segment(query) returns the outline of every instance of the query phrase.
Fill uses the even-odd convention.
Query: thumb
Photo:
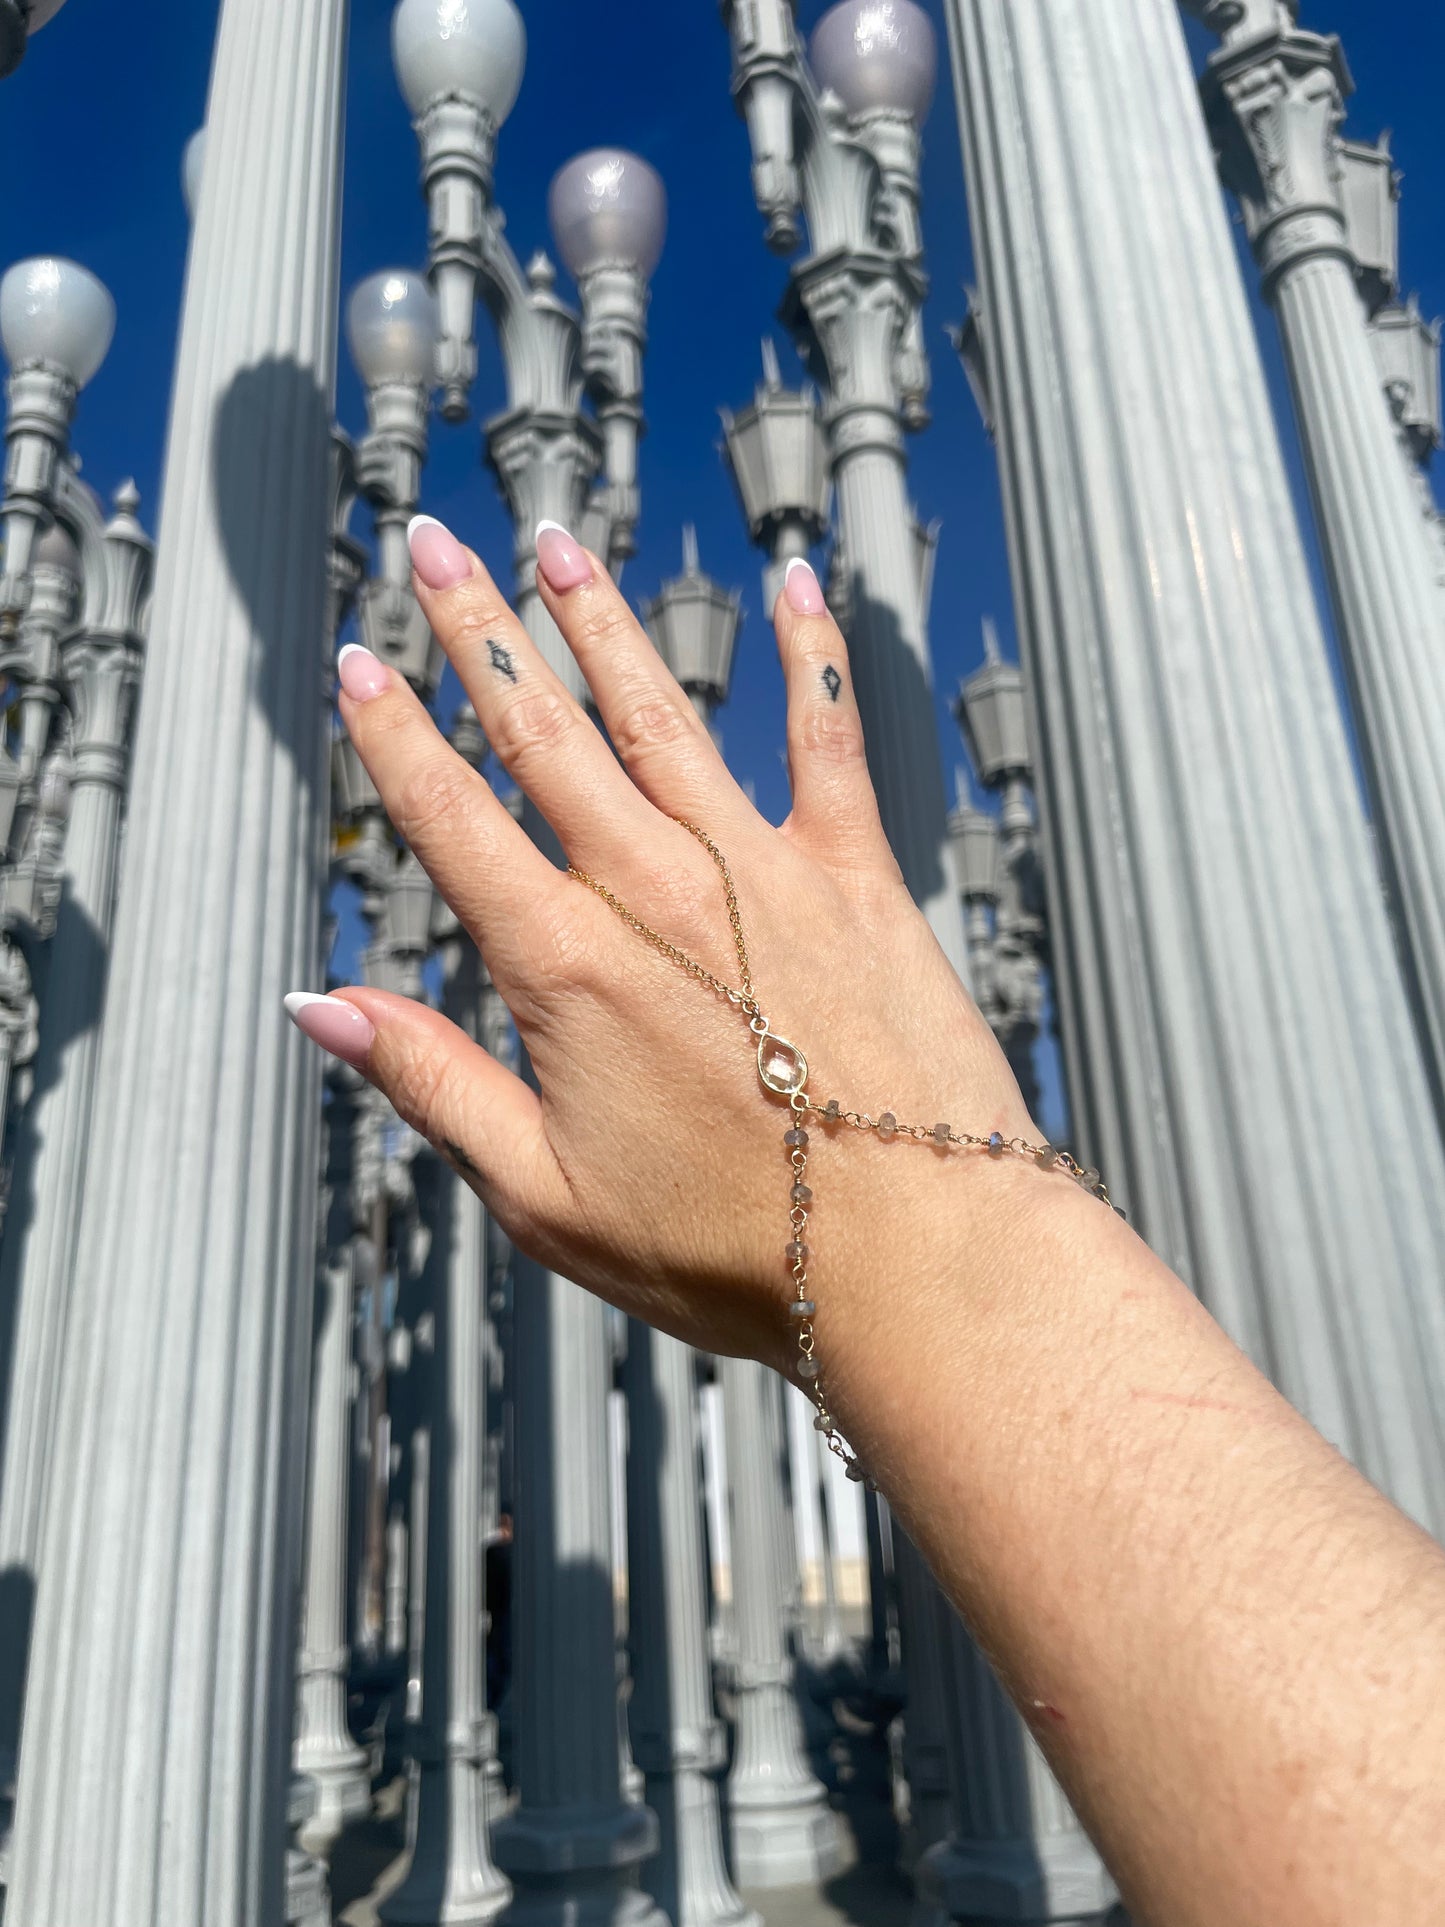
[[[400,1117],[445,1156],[477,1190],[506,1227],[547,1219],[566,1184],[547,1139],[538,1095],[445,1016],[426,1005],[376,988],[350,987],[332,994],[293,993],[284,1000],[287,1013],[304,1035],[363,1074],[390,1101]]]

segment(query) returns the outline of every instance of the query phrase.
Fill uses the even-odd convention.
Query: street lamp
[[[427,416],[436,363],[439,323],[437,300],[421,273],[392,268],[373,275],[356,287],[348,306],[347,329],[352,358],[366,387],[369,431],[356,450],[356,483],[373,510],[380,557],[379,573],[361,587],[359,614],[367,646],[382,660],[390,661],[425,696],[435,691],[441,672],[441,651],[413,592],[407,528],[419,500],[421,471],[427,448]]]
[[[901,114],[921,126],[931,106],[936,82],[937,56],[935,33],[927,14],[910,0],[845,0],[825,14],[813,34],[810,50],[811,64],[820,82],[838,95],[851,117],[861,117],[874,112]]]
[[[13,635],[30,597],[29,571],[34,544],[51,513],[58,465],[66,449],[77,395],[99,370],[114,336],[115,306],[106,288],[84,268],[58,257],[44,256],[19,262],[0,279],[0,339],[9,367],[5,498],[0,510],[5,536],[5,574],[0,579],[0,635]]]
[[[810,386],[794,391],[783,388],[775,343],[765,337],[762,345],[763,379],[750,406],[737,412],[721,411],[725,457],[737,488],[751,539],[770,558],[764,579],[766,607],[771,614],[788,561],[803,557],[822,540],[829,523],[833,496],[828,447],[816,391]]]
[[[609,558],[615,565],[635,553],[633,534],[640,510],[637,482],[637,449],[642,430],[641,400],[649,282],[661,257],[667,229],[666,191],[651,165],[623,149],[603,148],[581,154],[558,171],[549,193],[549,221],[558,251],[578,285],[582,303],[581,367],[602,430]]]
[[[47,24],[60,9],[65,0],[0,0],[0,79],[6,78],[17,69],[23,58],[29,36]]]
[[[727,699],[736,642],[742,618],[740,595],[726,590],[701,570],[695,526],[688,524],[683,531],[683,574],[664,583],[657,597],[644,605],[644,624],[668,667],[687,693],[702,720],[710,725],[713,711]]]
[[[578,280],[584,313],[580,318],[557,294],[555,269],[544,254],[535,254],[523,269],[506,238],[492,188],[497,134],[519,91],[526,53],[526,33],[512,0],[401,0],[393,20],[393,50],[399,82],[414,118],[422,153],[422,181],[430,212],[429,275],[438,300],[441,336],[436,365],[444,419],[465,420],[477,367],[475,304],[483,298],[496,324],[507,383],[507,406],[486,428],[487,453],[505,494],[516,532],[517,605],[545,649],[554,641],[533,583],[534,532],[539,520],[552,520],[583,533],[613,567],[632,553],[647,288],[665,233],[665,200],[658,176],[638,158],[617,149],[596,150],[563,169],[552,185],[552,210],[559,250]],[[589,490],[605,460],[609,485],[589,502]],[[594,400],[597,422],[581,411],[584,387]],[[566,650],[556,645],[556,668],[571,676]]]
[[[994,833],[998,844],[994,932],[985,980],[974,986],[981,1010],[999,1037],[1031,1110],[1037,1112],[1038,1091],[1032,1056],[1043,1009],[1043,981],[1047,944],[1038,828],[1031,792],[1033,764],[1028,732],[1026,691],[1021,668],[1003,660],[993,622],[984,621],[985,664],[961,685],[953,708],[980,784],[1002,796],[1002,809]],[[982,834],[957,811],[953,820],[956,854],[969,866],[973,855],[968,839]],[[967,904],[970,884],[982,873],[980,866],[959,877]]]
[[[825,14],[813,37],[811,63],[797,32],[791,0],[723,0],[733,52],[733,94],[750,130],[754,190],[772,248],[790,254],[806,229],[808,252],[795,266],[782,313],[807,367],[820,381],[839,525],[829,603],[847,618],[854,679],[884,826],[909,888],[956,969],[966,972],[967,947],[947,828],[948,798],[937,743],[926,603],[931,554],[908,490],[904,434],[925,425],[930,376],[921,327],[926,284],[919,214],[920,124],[932,100],[937,58],[933,27],[915,0],[843,0]]]
[[[182,164],[182,181],[183,193],[188,215],[193,222],[198,209],[203,177],[207,138],[207,129],[203,126],[190,137],[184,150]]]
[[[434,241],[430,269],[440,308],[441,338],[437,371],[443,389],[442,414],[449,422],[465,421],[477,367],[475,312],[491,220],[492,171],[497,136],[519,93],[526,57],[526,29],[512,0],[402,0],[392,19],[394,67],[422,146],[423,186],[432,208]]]

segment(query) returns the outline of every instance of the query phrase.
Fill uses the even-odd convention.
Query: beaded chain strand
[[[1009,1155],[1026,1158],[1042,1170],[1063,1174],[1122,1216],[1096,1169],[1081,1167],[1068,1152],[994,1131],[986,1137],[955,1131],[944,1121],[929,1126],[901,1123],[890,1110],[876,1116],[843,1108],[835,1098],[821,1104],[807,1094],[808,1064],[801,1049],[770,1029],[757,1001],[734,882],[724,854],[703,830],[681,818],[674,819],[706,848],[720,872],[740,970],[741,988],[732,988],[635,915],[603,883],[572,866],[569,874],[597,894],[627,925],[670,960],[748,1017],[750,1030],[757,1039],[757,1072],[766,1091],[788,1099],[792,1117],[783,1139],[792,1174],[789,1208],[790,1239],[784,1250],[794,1291],[788,1312],[797,1343],[796,1375],[817,1409],[813,1424],[845,1467],[849,1479],[866,1483],[867,1474],[839,1432],[828,1406],[815,1334],[816,1303],[810,1294],[806,1233],[814,1195],[806,1180],[810,1137],[805,1120],[813,1113],[825,1124],[845,1124],[856,1130],[873,1132],[884,1142],[903,1136],[944,1149],[975,1150],[997,1159]]]

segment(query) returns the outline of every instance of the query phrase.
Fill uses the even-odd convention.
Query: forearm
[[[833,1396],[865,1461],[993,1660],[1123,1883],[1140,1922],[1240,1927],[1390,1918],[1395,1927],[1439,1918],[1438,1841],[1444,1824],[1445,1558],[1295,1414],[1149,1250],[1098,1203],[1019,1165],[940,1168],[938,1181],[961,1226],[956,1273],[885,1300],[857,1289],[820,1328],[833,1356]]]

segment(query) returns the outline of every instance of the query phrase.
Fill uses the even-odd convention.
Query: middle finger
[[[483,733],[511,776],[549,823],[568,858],[583,867],[605,863],[657,830],[657,814],[628,778],[585,711],[546,662],[476,556],[433,518],[417,517],[410,526],[410,541],[418,598],[477,713]]]

